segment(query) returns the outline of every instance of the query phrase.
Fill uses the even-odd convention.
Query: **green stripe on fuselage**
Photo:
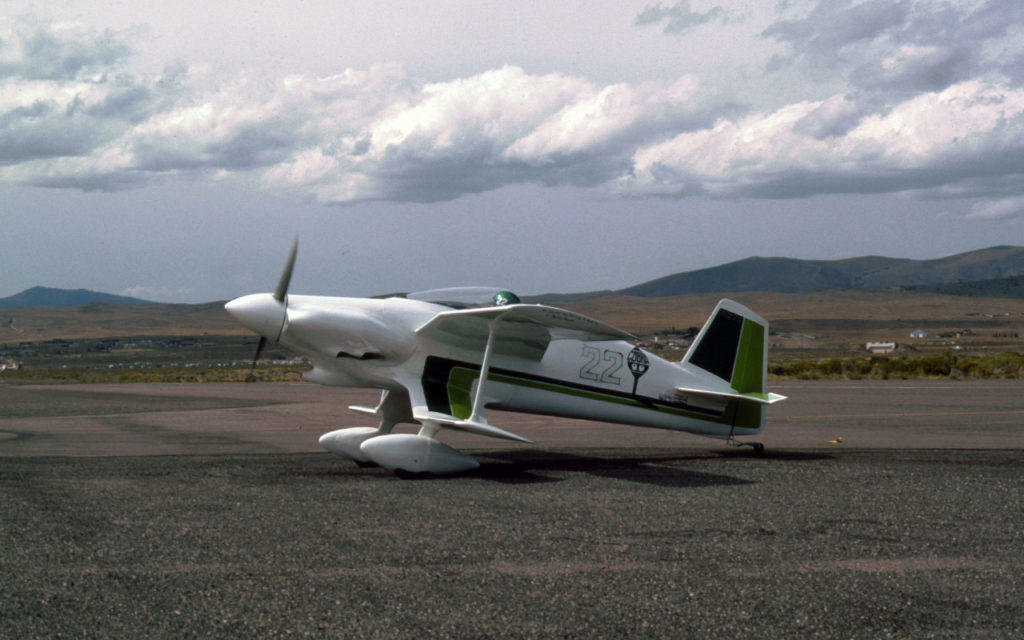
[[[651,400],[606,393],[590,387],[581,388],[548,380],[540,380],[513,375],[510,371],[496,372],[492,370],[488,375],[488,381],[576,397],[601,402],[666,413],[670,415],[720,424],[734,424],[738,427],[755,429],[760,426],[760,409],[753,412],[746,409],[746,403],[730,399],[721,415],[715,415],[687,410]],[[461,366],[453,366],[448,377],[447,394],[452,416],[461,419],[469,418],[472,406],[472,384],[479,376],[479,370]]]

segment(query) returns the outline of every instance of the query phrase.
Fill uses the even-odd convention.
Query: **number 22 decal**
[[[602,351],[595,347],[584,345],[582,354],[587,360],[579,371],[579,378],[613,384],[619,384],[622,379],[615,374],[623,367],[624,356],[619,352],[607,349]]]

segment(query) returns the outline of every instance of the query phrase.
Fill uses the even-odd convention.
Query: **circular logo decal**
[[[627,361],[629,368],[633,375],[638,377],[643,375],[648,370],[650,365],[649,360],[643,352],[638,347],[634,347],[629,353],[627,357]]]

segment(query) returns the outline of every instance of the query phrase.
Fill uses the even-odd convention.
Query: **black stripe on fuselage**
[[[634,401],[640,406],[655,410],[660,407],[671,408],[716,417],[722,416],[723,412],[678,402],[672,402],[599,387],[512,370],[491,367],[490,372],[499,375],[606,395],[613,396]],[[427,356],[421,381],[429,410],[451,415],[451,409],[447,387],[451,370],[456,367],[460,367],[480,372],[481,365],[434,356]]]

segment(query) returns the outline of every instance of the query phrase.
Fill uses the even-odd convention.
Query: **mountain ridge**
[[[25,290],[19,293],[0,299],[0,308],[19,308],[35,306],[64,307],[73,307],[98,303],[126,304],[130,305],[145,304],[154,304],[153,302],[137,298],[112,294],[84,289],[64,289],[36,286]]]
[[[1024,247],[1001,245],[934,259],[920,260],[872,255],[833,260],[808,260],[792,258],[755,256],[712,267],[673,274],[620,289],[564,294],[545,294],[529,297],[532,301],[565,302],[611,295],[643,297],[667,297],[690,294],[759,291],[783,293],[799,293],[830,289],[867,289],[897,286],[902,287],[951,285],[1024,276]]]
[[[620,289],[570,293],[549,293],[523,297],[528,302],[564,303],[606,296],[628,296],[648,298],[710,293],[734,293],[754,291],[781,293],[800,293],[832,289],[873,289],[889,287],[915,288],[954,295],[995,295],[1001,297],[1019,297],[1021,283],[1012,279],[1024,276],[1024,247],[1000,245],[934,259],[921,260],[871,255],[833,260],[807,260],[794,258],[754,256],[712,267],[673,274]],[[0,308],[20,308],[33,306],[72,307],[94,304],[149,305],[158,303],[142,299],[82,289],[59,289],[37,286],[0,300]]]

